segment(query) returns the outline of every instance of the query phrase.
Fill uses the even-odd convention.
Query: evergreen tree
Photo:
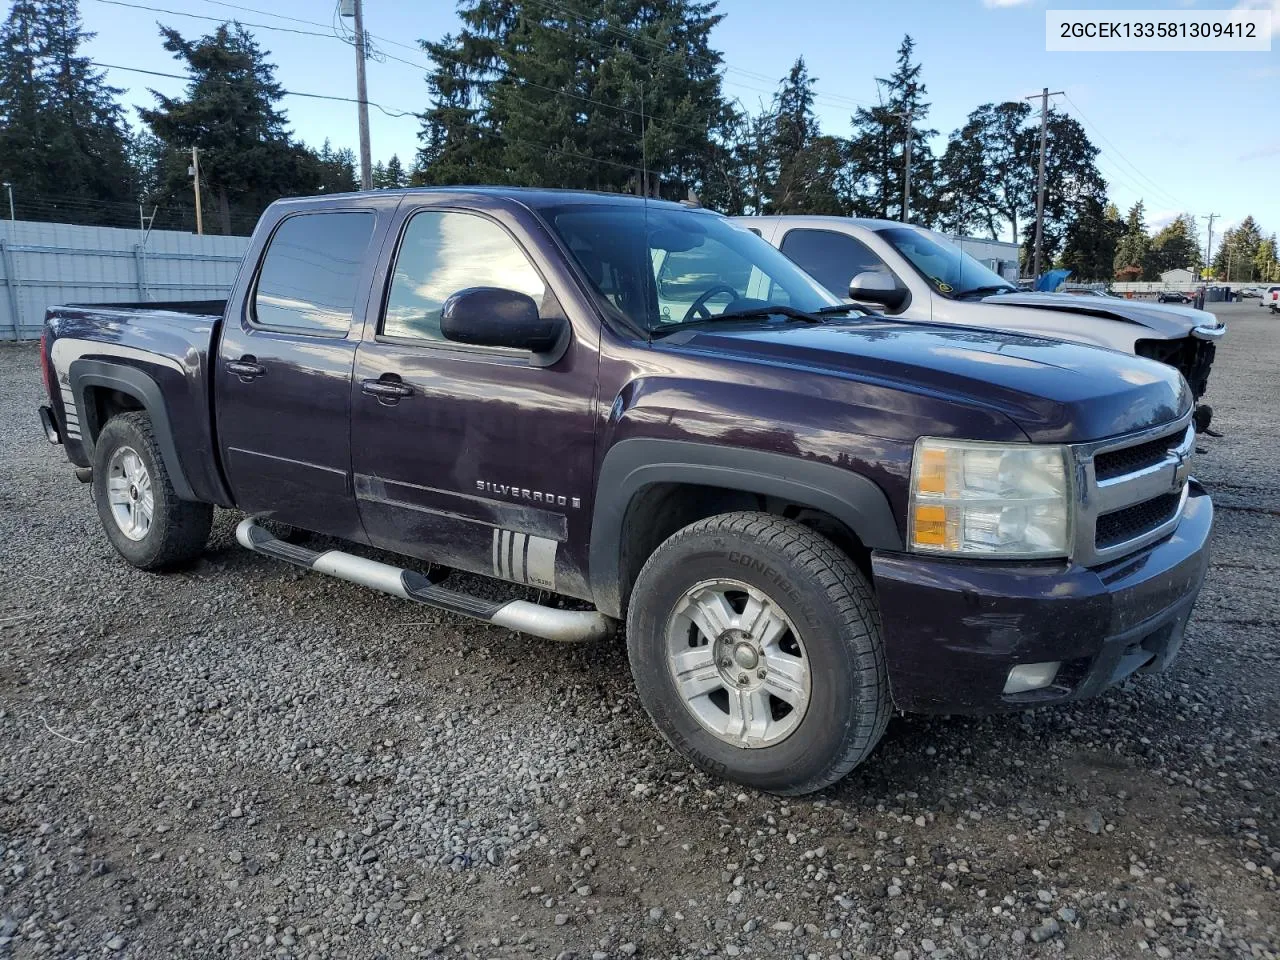
[[[1113,262],[1115,279],[1125,281],[1139,280],[1144,274],[1149,254],[1150,242],[1145,223],[1145,207],[1140,199],[1129,210],[1126,215],[1123,232],[1118,241],[1115,257]]]
[[[427,78],[431,107],[424,113],[415,183],[490,182],[644,192],[682,199],[691,191],[726,190],[727,134],[734,115],[720,91],[720,54],[710,47],[710,31],[720,19],[712,4],[683,0],[577,0],[553,7],[507,0],[461,0],[462,31],[439,42],[422,44],[435,65]]]
[[[771,166],[778,172],[765,208],[767,212],[778,214],[837,214],[842,212],[836,186],[844,163],[840,140],[822,136],[813,108],[815,79],[809,76],[804,59],[796,60],[774,99],[770,128]]]
[[[896,68],[890,78],[876,78],[883,95],[881,105],[859,109],[853,117],[849,153],[852,169],[849,187],[851,205],[858,214],[885,218],[902,216],[905,146],[908,128],[911,132],[912,158],[910,216],[912,222],[930,225],[936,217],[936,205],[932,190],[935,163],[929,141],[938,131],[921,126],[928,116],[930,104],[924,100],[928,88],[920,81],[922,66],[912,60],[915,42],[907,34],[898,48]]]
[[[19,198],[45,191],[47,187],[44,162],[46,137],[44,109],[47,95],[38,77],[41,52],[38,36],[38,10],[35,0],[16,0],[0,32],[0,175],[12,185]]]
[[[393,154],[386,165],[384,174],[385,186],[392,189],[401,188],[407,185],[408,178],[397,155]]]
[[[1246,282],[1256,279],[1257,266],[1256,262],[1263,240],[1260,227],[1252,216],[1247,216],[1240,224],[1224,232],[1221,243],[1213,259],[1213,273],[1216,278],[1232,282]]]
[[[1161,274],[1174,269],[1188,269],[1194,274],[1198,272],[1201,262],[1197,228],[1194,218],[1188,214],[1182,214],[1154,235],[1151,241],[1144,280],[1159,280]]]
[[[286,128],[286,116],[278,105],[284,94],[266,54],[242,26],[222,24],[211,34],[191,42],[169,27],[160,27],[165,46],[192,76],[184,97],[171,98],[152,91],[158,106],[138,111],[143,120],[166,146],[162,188],[172,194],[189,190],[185,164],[192,145],[200,149],[200,172],[203,185],[213,199],[217,220],[223,233],[231,233],[233,206],[242,219],[254,218],[277,197],[314,192],[317,188],[315,167],[305,149],[295,144]]]
[[[110,208],[95,206],[99,203],[136,200],[136,178],[129,159],[129,136],[122,109],[115,100],[120,91],[107,85],[103,77],[78,50],[92,35],[82,29],[77,0],[16,0],[0,32],[0,175],[11,184],[20,200],[39,200],[41,216],[95,223],[112,215]]]
[[[325,139],[319,152],[308,150],[308,178],[315,183],[311,191],[327,194],[354,192],[359,189],[359,178],[356,168],[356,158],[353,150],[349,148],[334,150],[329,139]],[[374,187],[380,186],[377,179],[377,167],[374,169]]]
[[[1118,243],[1125,230],[1125,225],[1116,207],[1095,194],[1091,194],[1082,198],[1074,215],[1065,231],[1063,251],[1055,266],[1071,269],[1074,281],[1106,281],[1114,277]]]
[[[1280,279],[1280,264],[1277,257],[1277,239],[1274,233],[1259,244],[1258,250],[1254,258],[1254,265],[1256,270],[1255,279],[1266,282],[1274,282]]]

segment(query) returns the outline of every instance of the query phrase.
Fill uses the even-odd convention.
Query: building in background
[[[947,235],[949,239],[971,256],[1005,279],[1016,284],[1019,278],[1020,246],[1015,243],[966,237],[958,235]]]

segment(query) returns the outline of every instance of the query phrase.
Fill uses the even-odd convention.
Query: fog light
[[[1003,693],[1012,694],[1041,689],[1052,684],[1061,665],[1059,661],[1018,665],[1010,669]]]

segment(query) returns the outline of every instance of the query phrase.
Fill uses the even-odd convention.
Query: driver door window
[[[415,214],[407,225],[398,253],[380,334],[393,339],[443,341],[439,319],[444,302],[451,295],[469,287],[495,287],[526,293],[541,305],[545,289],[543,281],[514,239],[498,223],[474,214],[444,211],[426,211]]]
[[[823,285],[830,293],[842,299],[848,299],[851,279],[863,272],[883,272],[892,276],[888,266],[862,242],[847,234],[827,230],[795,229],[787,233],[780,248],[784,254]]]

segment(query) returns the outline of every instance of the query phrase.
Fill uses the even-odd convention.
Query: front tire
[[[627,618],[628,653],[639,696],[658,729],[682,755],[707,772],[769,792],[792,796],[822,789],[844,777],[869,754],[884,733],[891,711],[877,604],[865,575],[830,541],[801,524],[767,514],[743,512],[712,517],[682,529],[660,545],[644,565],[633,590]]]
[[[93,490],[99,517],[107,537],[120,555],[135,567],[150,571],[169,569],[191,561],[202,553],[212,525],[213,506],[177,498],[148,417],[144,412],[131,412],[114,416],[101,431],[94,446]]]

